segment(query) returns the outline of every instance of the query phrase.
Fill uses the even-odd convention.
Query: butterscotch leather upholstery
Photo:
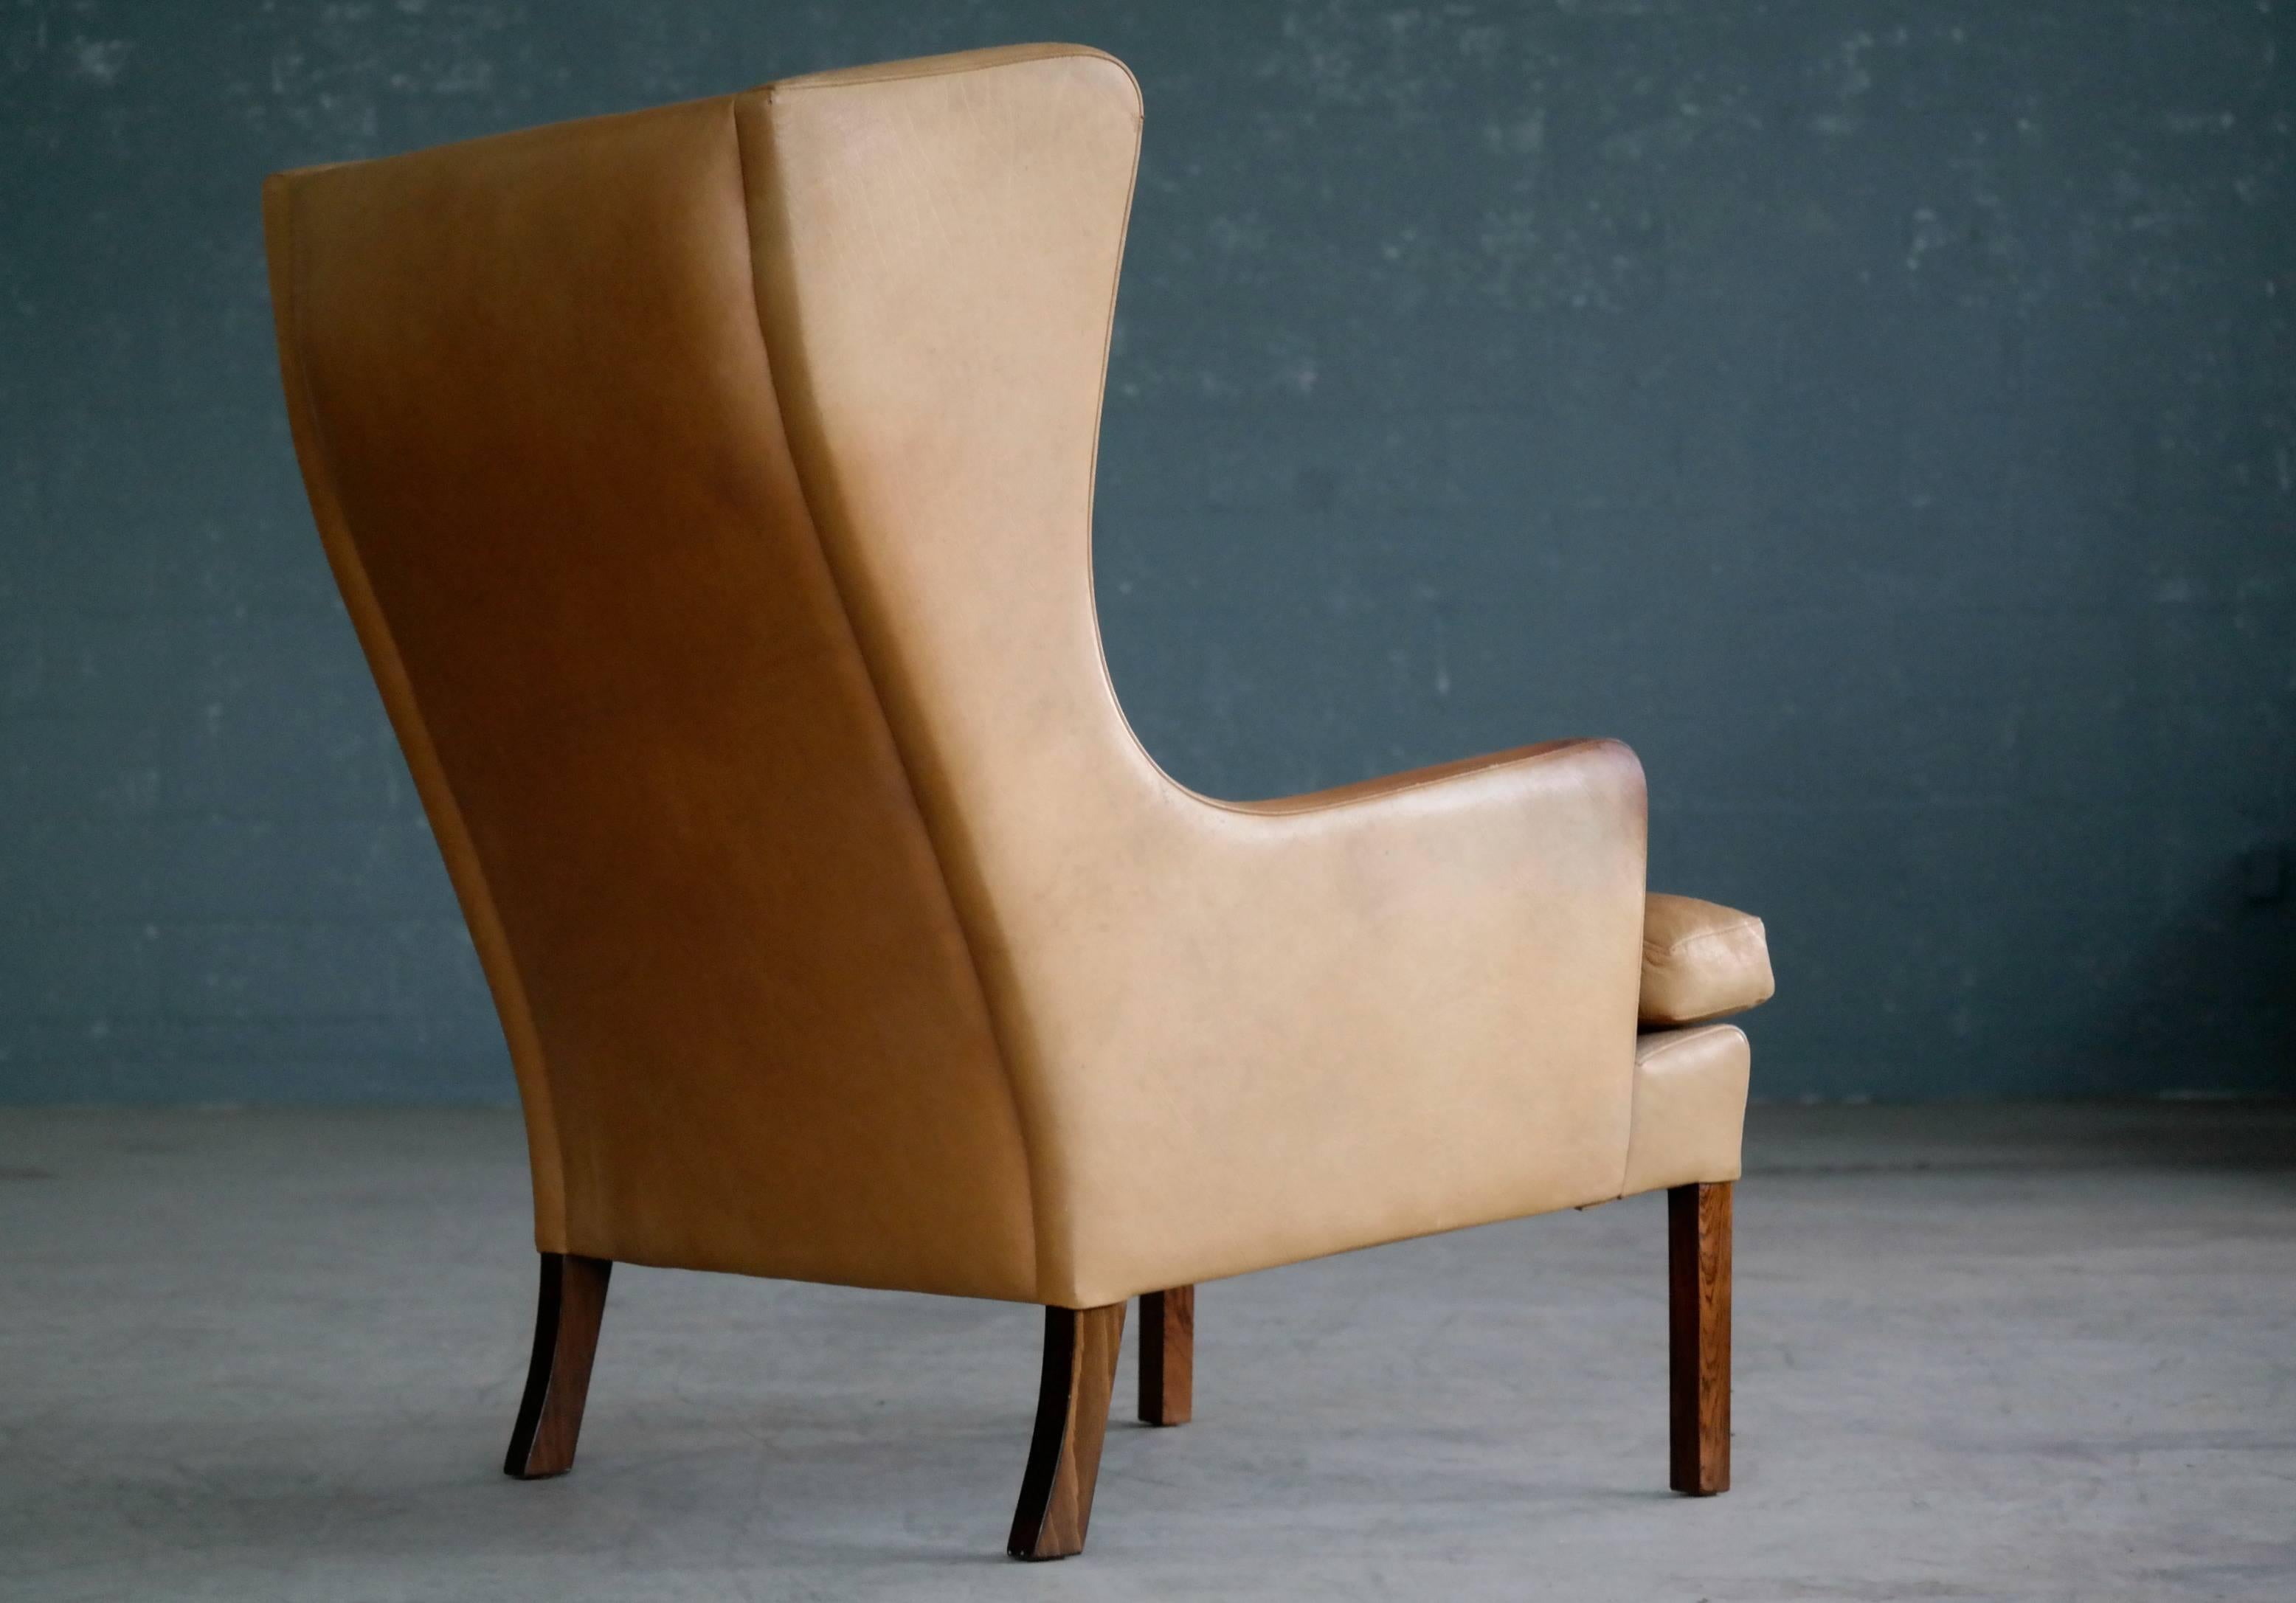
[[[1632,1194],[1701,1182],[1734,1181],[1739,1176],[1739,1141],[1749,1090],[1750,1052],[1746,1035],[1733,1025],[1712,1026],[1645,1033],[1636,1043],[1632,1131],[1622,1193]]]
[[[1737,1174],[1746,1051],[1736,1030],[1636,1039],[1645,968],[1644,774],[1613,741],[1558,741],[1275,803],[1222,803],[1177,786],[1138,747],[1109,686],[1090,590],[1089,519],[1101,393],[1142,114],[1136,84],[1109,56],[1037,45],[800,78],[736,95],[275,177],[265,207],[284,380],[316,519],[440,841],[502,1015],[526,1110],[540,1248],[550,1253],[1081,1306],[1381,1241]]]
[[[1652,894],[1646,900],[1639,1015],[1644,1026],[1668,1026],[1707,1022],[1743,1011],[1768,999],[1775,989],[1764,926],[1759,918],[1712,903],[1679,896]]]

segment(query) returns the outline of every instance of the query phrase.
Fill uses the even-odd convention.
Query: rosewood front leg
[[[521,1479],[539,1479],[567,1473],[573,1462],[612,1264],[611,1260],[546,1253],[541,1255],[539,1295],[529,1373],[504,1464],[504,1473]]]
[[[1733,1185],[1726,1182],[1675,1187],[1669,1191],[1669,1288],[1670,1485],[1677,1493],[1703,1497],[1727,1491],[1730,1484],[1732,1259]]]
[[[1040,1392],[1031,1449],[1007,1549],[1011,1558],[1033,1560],[1065,1558],[1082,1551],[1089,1522],[1127,1305],[1120,1302],[1083,1311],[1048,1306]]]
[[[1138,1416],[1142,1423],[1152,1426],[1177,1426],[1190,1421],[1193,1412],[1193,1363],[1194,1289],[1192,1284],[1142,1295],[1138,1380]]]

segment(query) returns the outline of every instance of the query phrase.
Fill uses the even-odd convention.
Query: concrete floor
[[[2296,1599],[2296,1108],[2251,1105],[1990,1110],[1758,1110],[1738,1208],[1735,1490],[1707,1502],[1666,1493],[1663,1206],[1656,1198],[1386,1248],[1211,1286],[1201,1293],[1196,1424],[1180,1430],[1111,1429],[1088,1554],[1060,1566],[1016,1566],[998,1557],[1026,1447],[1040,1316],[1022,1308],[636,1270],[617,1273],[578,1468],[563,1481],[519,1485],[496,1469],[522,1378],[533,1288],[521,1134],[507,1115],[0,1114],[0,1598],[30,1599]]]

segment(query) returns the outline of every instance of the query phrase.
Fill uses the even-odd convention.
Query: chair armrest
[[[1248,803],[1213,802],[1215,806],[1264,814],[1291,814],[1381,799],[1438,785],[1455,784],[1485,772],[1579,748],[1612,744],[1600,741],[1564,740],[1550,741],[1463,758],[1291,797]]]
[[[1032,1137],[1043,1279],[1082,1304],[1388,1239],[1615,1197],[1623,1174],[1630,1111],[1646,843],[1641,765],[1615,741],[1572,741],[1534,747],[1267,804],[1193,803],[1101,880],[1098,926],[1016,973],[1029,1028],[1017,1075]]]
[[[1753,915],[1698,898],[1652,893],[1646,903],[1640,1018],[1644,1027],[1674,1027],[1707,1023],[1743,1011],[1769,999],[1775,991],[1764,922]]]

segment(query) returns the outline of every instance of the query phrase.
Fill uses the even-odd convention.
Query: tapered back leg
[[[612,1264],[607,1260],[544,1252],[541,1255],[539,1294],[529,1373],[504,1464],[504,1473],[521,1479],[545,1478],[565,1473],[573,1463]]]
[[[1194,1316],[1194,1287],[1183,1286],[1142,1295],[1138,1379],[1138,1418],[1149,1426],[1174,1426],[1189,1422],[1193,1414],[1193,1354]]]
[[[1675,1491],[1701,1497],[1726,1492],[1730,1484],[1733,1185],[1726,1183],[1683,1185],[1669,1190],[1669,1263],[1670,1484]]]
[[[1029,1462],[1007,1547],[1010,1557],[1033,1560],[1064,1558],[1082,1551],[1090,1517],[1127,1305],[1120,1302],[1090,1309],[1047,1308],[1046,1345],[1037,1412]]]

